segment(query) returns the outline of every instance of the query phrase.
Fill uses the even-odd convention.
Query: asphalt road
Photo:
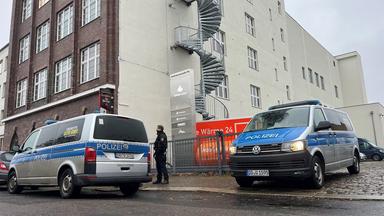
[[[190,216],[205,215],[219,215],[223,216],[230,215],[322,215],[383,215],[384,202],[368,201],[339,201],[331,200],[285,199],[274,198],[272,199],[259,199],[255,196],[248,196],[228,195],[212,193],[192,193],[170,192],[146,192],[142,191],[132,198],[123,198],[119,192],[105,192],[88,189],[84,190],[81,196],[75,199],[69,200],[62,200],[59,196],[58,191],[54,189],[46,189],[39,191],[26,191],[19,195],[9,195],[4,188],[0,188],[0,216],[13,215],[33,216],[40,215],[93,215],[146,215],[151,216],[174,215]]]

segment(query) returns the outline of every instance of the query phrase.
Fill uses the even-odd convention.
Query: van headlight
[[[282,145],[281,150],[285,152],[293,152],[304,151],[306,148],[306,142],[304,141],[294,141],[296,142],[284,143]]]
[[[233,146],[232,145],[229,149],[231,155],[235,155],[237,152],[237,147]]]
[[[384,153],[384,150],[380,149],[382,150],[378,150],[382,153]]]

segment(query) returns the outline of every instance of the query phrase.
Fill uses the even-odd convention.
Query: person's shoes
[[[165,181],[161,184],[169,184],[169,180],[163,180]]]
[[[161,184],[161,181],[155,181],[153,182],[151,183],[153,184]]]

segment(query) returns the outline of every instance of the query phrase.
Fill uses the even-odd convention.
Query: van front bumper
[[[269,170],[269,177],[253,177],[256,179],[268,179],[290,177],[305,178],[311,176],[312,172],[311,170],[312,158],[311,154],[307,151],[301,151],[303,152],[285,153],[272,154],[258,155],[241,155],[241,154],[230,156],[230,167],[232,176],[237,177],[246,177],[249,170]]]
[[[80,174],[74,176],[74,184],[77,186],[117,186],[122,184],[135,183],[145,183],[150,182],[152,181],[152,177],[148,176],[134,177],[127,176],[123,177],[98,177],[94,175]]]

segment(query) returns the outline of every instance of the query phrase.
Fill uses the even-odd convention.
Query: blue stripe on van
[[[90,147],[96,149],[97,155],[100,156],[104,156],[104,152],[121,153],[135,153],[139,154],[144,153],[144,157],[148,157],[149,151],[149,145],[139,145],[131,143],[123,143],[125,144],[114,142],[79,142],[77,143],[66,144],[58,146],[48,147],[36,150],[36,153],[26,154],[19,154],[14,157],[11,164],[19,164],[37,160],[51,160],[61,158],[66,158],[70,157],[83,156],[85,152],[85,147]]]

